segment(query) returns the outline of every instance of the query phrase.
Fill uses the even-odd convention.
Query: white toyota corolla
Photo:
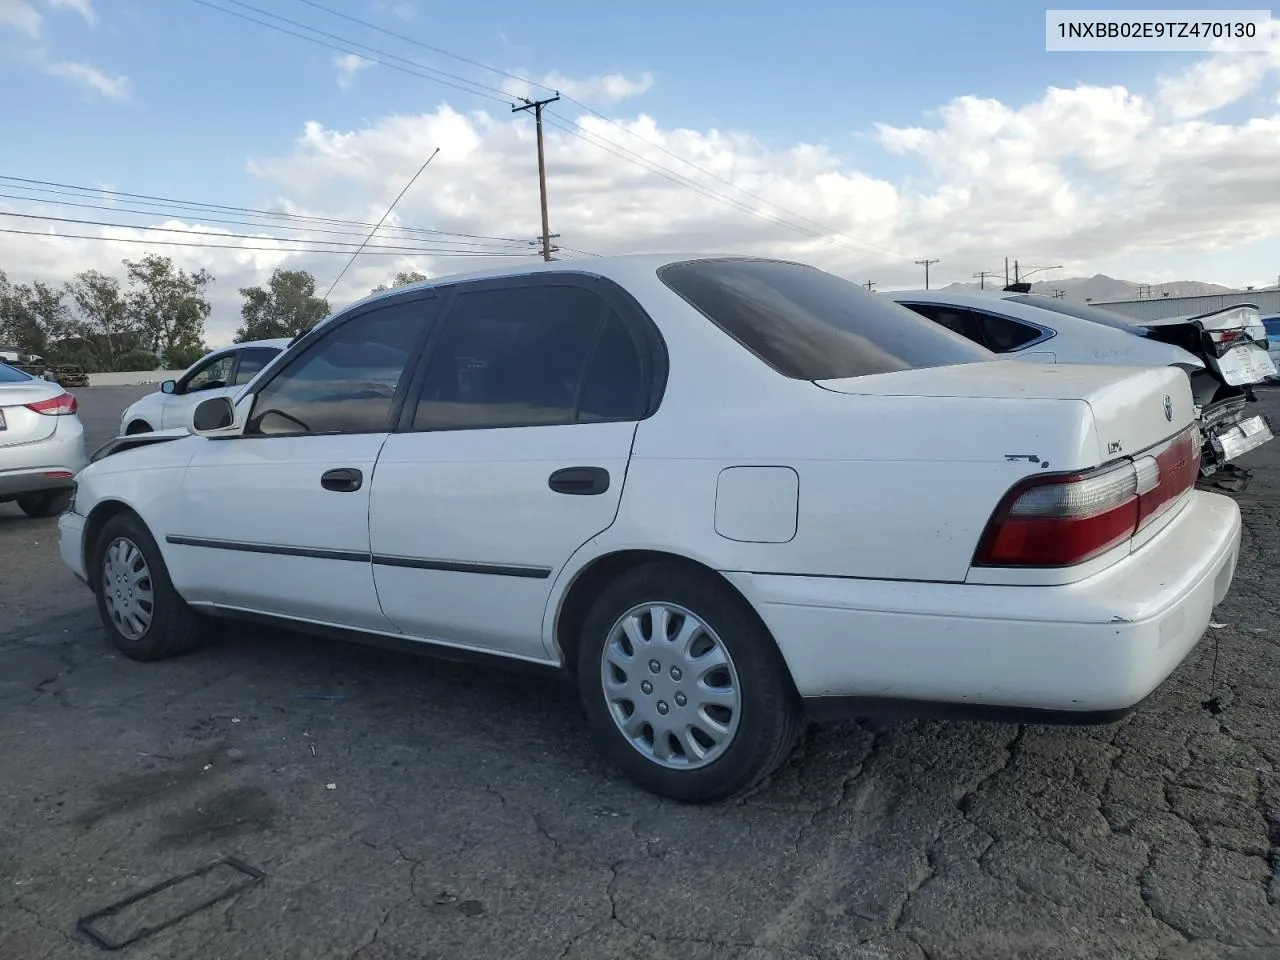
[[[1241,531],[1235,501],[1193,489],[1199,459],[1188,375],[1178,368],[1015,364],[857,285],[803,265],[761,259],[640,257],[553,263],[431,281],[366,298],[317,326],[239,395],[202,401],[187,430],[120,438],[79,475],[75,505],[60,519],[62,557],[95,591],[103,621],[122,652],[141,661],[181,653],[202,640],[212,617],[241,617],[406,647],[502,657],[561,670],[575,679],[600,749],[642,786],[673,799],[713,800],[748,788],[784,759],[805,719],[887,710],[1086,723],[1117,719],[1154,690],[1195,647],[1233,578]]]

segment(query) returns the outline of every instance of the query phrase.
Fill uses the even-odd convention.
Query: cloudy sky
[[[0,253],[0,267],[13,281],[60,280],[89,267],[120,274],[120,259],[158,251],[216,274],[209,344],[227,343],[239,321],[239,287],[264,281],[275,266],[310,269],[323,290],[422,162],[441,150],[333,294],[335,307],[407,268],[435,275],[528,256],[540,227],[533,125],[528,113],[512,114],[513,96],[562,95],[545,113],[551,225],[565,256],[643,251],[760,252],[802,259],[882,289],[920,286],[919,257],[938,258],[932,276],[941,285],[1017,258],[1025,265],[1064,264],[1048,277],[1101,273],[1141,282],[1195,279],[1234,285],[1275,285],[1280,265],[1280,53],[1045,53],[1044,9],[1010,0],[973,5],[725,2],[721,0],[624,6],[564,0],[540,14],[512,0],[467,4],[425,0],[0,0],[0,88],[10,92],[0,153],[0,231]]]

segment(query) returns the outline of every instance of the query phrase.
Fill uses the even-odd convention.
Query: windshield
[[[772,368],[787,377],[812,380],[838,379],[924,367],[996,360],[991,352],[856,284],[811,267],[781,261],[734,259],[692,261],[669,265],[658,271],[662,282]]]
[[[8,365],[8,364],[0,360],[0,383],[4,383],[23,382],[32,379],[29,375]]]
[[[1069,303],[1059,299],[1032,294],[1009,297],[1005,299],[1024,304],[1090,321],[1114,328],[1121,329],[1141,336],[1145,331],[1140,322],[1111,311],[1085,305]]]

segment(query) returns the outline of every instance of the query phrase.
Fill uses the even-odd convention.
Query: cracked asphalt
[[[217,643],[184,658],[145,666],[114,655],[96,621],[90,594],[58,562],[55,521],[28,521],[11,505],[0,506],[0,958],[75,960],[106,954],[76,931],[76,920],[144,888],[229,854],[265,872],[265,880],[119,952],[130,960],[185,958],[421,960],[427,958],[909,960],[1280,958],[1280,661],[1276,627],[1280,530],[1280,442],[1246,460],[1258,473],[1241,500],[1246,526],[1240,572],[1212,631],[1172,679],[1122,724],[1082,729],[973,723],[864,721],[811,728],[787,766],[745,799],[701,809],[662,802],[633,788],[593,754],[572,689],[549,680],[236,625]],[[122,407],[144,387],[77,390],[92,441],[109,437]],[[1280,390],[1258,404],[1280,422]],[[1215,714],[1203,706],[1214,688],[1223,708]]]

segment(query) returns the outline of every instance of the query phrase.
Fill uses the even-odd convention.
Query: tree
[[[329,314],[330,310],[327,300],[315,296],[315,279],[309,272],[277,269],[273,273],[265,289],[260,286],[241,288],[239,292],[245,299],[241,311],[244,322],[236,333],[236,342],[296,336],[307,330]]]
[[[144,346],[153,354],[159,355],[171,368],[176,368],[175,359],[197,350],[203,352],[204,325],[212,307],[204,295],[205,288],[213,282],[213,276],[203,269],[190,274],[174,265],[171,258],[155,254],[149,254],[136,261],[124,260],[129,286],[126,301],[130,322],[140,332]]]
[[[391,288],[403,286],[428,279],[427,276],[415,270],[398,272],[389,288],[386,284],[380,284],[372,289],[370,293],[379,293]]]
[[[30,354],[45,356],[53,343],[66,337],[71,330],[71,314],[63,300],[63,292],[43,282],[13,286],[0,270],[0,339]]]
[[[101,370],[118,371],[121,360],[138,345],[137,329],[133,325],[118,281],[95,270],[87,270],[76,275],[66,288],[78,308],[79,315],[76,332],[91,344]]]

